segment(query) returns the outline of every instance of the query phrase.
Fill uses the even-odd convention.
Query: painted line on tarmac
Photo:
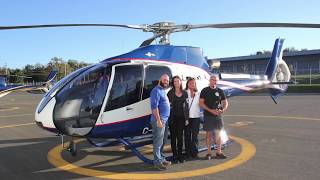
[[[4,118],[17,117],[27,116],[31,116],[35,114],[18,114],[16,115],[12,115],[0,116],[0,118]]]
[[[2,111],[10,111],[20,109],[19,107],[13,107],[5,109],[0,109],[0,113]]]
[[[198,176],[206,175],[216,173],[230,169],[238,166],[244,163],[253,157],[256,153],[256,149],[254,145],[250,142],[246,140],[239,137],[230,136],[233,140],[240,144],[241,148],[240,154],[234,158],[221,164],[205,168],[200,169],[183,171],[184,172],[162,173],[143,174],[139,173],[119,173],[104,171],[97,170],[81,167],[68,162],[62,158],[61,154],[63,150],[61,145],[56,146],[48,152],[47,158],[50,163],[54,166],[60,169],[74,173],[86,176],[99,178],[118,179],[174,179],[191,177]]]
[[[19,127],[24,126],[34,125],[36,123],[27,123],[23,124],[18,124],[14,125],[0,126],[0,129],[9,128]]]
[[[230,123],[229,125],[234,127],[238,127],[247,126],[251,124],[254,124],[256,122],[246,121],[236,121],[238,122]]]
[[[2,93],[0,94],[0,98],[5,96],[9,94],[10,93],[12,92],[5,92],[7,93]]]
[[[226,117],[246,117],[261,118],[273,118],[288,119],[304,120],[320,121],[320,119],[318,118],[312,118],[304,117],[288,116],[280,116],[264,115],[223,115]]]

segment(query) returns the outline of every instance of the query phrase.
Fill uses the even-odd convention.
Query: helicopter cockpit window
[[[171,70],[167,67],[161,66],[157,66],[151,65],[147,67],[145,71],[145,77],[143,91],[143,96],[142,94],[143,99],[149,98],[150,96],[151,90],[157,85],[160,78],[162,74],[167,74],[170,78],[171,80],[172,75]]]
[[[44,100],[41,103],[38,110],[38,113],[40,113],[47,104],[49,102],[56,92],[60,90],[61,88],[75,77],[77,76],[88,69],[92,67],[93,66],[87,66],[73,72],[67,76],[66,76],[55,84],[54,85],[44,96]]]
[[[124,66],[119,66],[115,68],[115,73],[113,82],[112,86],[108,100],[107,105],[105,110],[108,111],[123,107],[137,102],[141,99],[143,66],[141,65],[126,65]]]
[[[59,130],[66,131],[63,133],[70,135],[80,135],[82,136],[88,134],[95,124],[100,112],[101,108],[106,92],[108,86],[111,73],[111,68],[104,64],[100,64],[87,70],[73,79],[73,80],[68,83],[60,90],[56,96],[56,103],[53,116],[55,125],[57,126]]]

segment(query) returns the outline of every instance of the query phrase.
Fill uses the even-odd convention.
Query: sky
[[[61,0],[0,0],[0,26],[28,25],[43,24],[86,23],[131,24],[151,24],[163,21],[170,21],[180,24],[235,23],[248,22],[277,22],[300,23],[320,23],[319,0],[270,0],[266,1],[250,0],[199,0],[195,1],[177,0],[163,0],[159,1],[145,0]],[[64,28],[31,29],[11,30],[0,30],[0,67],[21,68],[28,64],[47,64],[53,56],[66,60],[73,59],[90,63],[96,63],[107,58],[125,53],[136,48],[146,39],[153,35],[139,30],[109,27],[68,27]],[[171,44],[201,47],[208,58],[217,58],[250,55],[262,50],[272,50],[274,41],[278,36],[285,39],[284,47],[294,47],[298,49],[320,49],[320,29],[274,28],[211,29],[196,29],[189,32],[176,33],[171,36]]]

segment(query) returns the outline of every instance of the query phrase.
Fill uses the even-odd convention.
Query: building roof
[[[232,57],[221,58],[209,59],[210,60],[230,61],[234,61],[247,60],[253,60],[251,59],[258,60],[262,60],[269,59],[271,56],[271,54],[259,54],[257,55],[242,56]],[[320,56],[320,49],[317,49],[313,50],[306,50],[300,51],[284,52],[283,55],[284,57],[297,56],[301,56],[310,55],[319,54]]]

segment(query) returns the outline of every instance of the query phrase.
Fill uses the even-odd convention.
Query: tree
[[[290,47],[286,48],[282,51],[285,52],[292,52],[299,51],[299,50],[293,47]]]
[[[57,77],[57,81],[61,79],[66,75],[78,69],[89,65],[89,63],[86,63],[82,61],[80,63],[80,61],[69,59],[71,60],[66,61],[61,58],[56,57],[52,57],[49,62],[45,65],[38,63],[34,65],[29,64],[25,65],[25,67],[21,69],[11,69],[4,67],[0,67],[0,74],[4,74],[9,75],[9,82],[13,83],[34,82],[44,82],[46,79],[51,70],[57,70],[58,72]]]
[[[10,83],[23,83],[25,77],[23,71],[19,69],[9,69],[10,76],[9,74],[8,78]]]

